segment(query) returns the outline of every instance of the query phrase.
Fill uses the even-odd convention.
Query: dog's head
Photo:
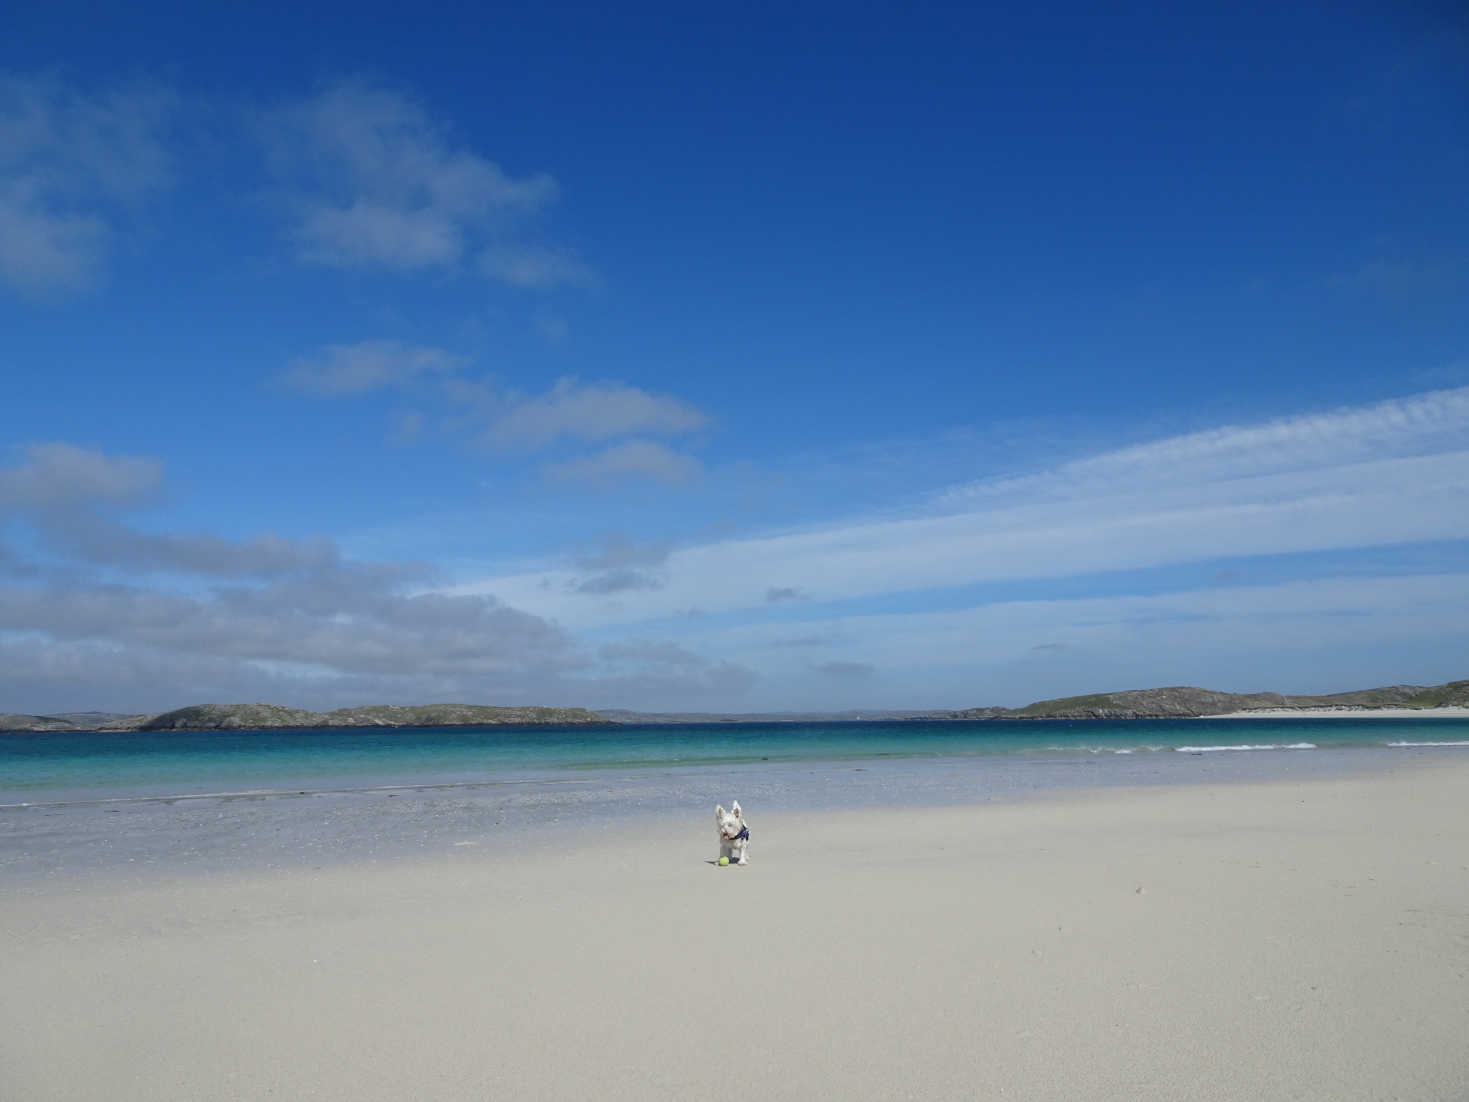
[[[720,805],[716,805],[716,823],[722,838],[729,840],[736,838],[742,831],[745,825],[739,803],[735,801],[728,812]]]

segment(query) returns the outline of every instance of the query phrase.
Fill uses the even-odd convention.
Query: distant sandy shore
[[[1347,779],[1085,792],[969,808],[752,817],[751,866],[717,870],[712,821],[587,837],[583,848],[520,855],[489,853],[267,874],[197,875],[127,884],[76,876],[0,893],[5,962],[0,1014],[0,1096],[19,1099],[562,1099],[885,1099],[889,1098],[1438,1100],[1463,1096],[1469,1061],[1469,764],[1439,757]]]
[[[1411,708],[1381,708],[1341,707],[1337,708],[1292,709],[1285,708],[1252,710],[1199,717],[1206,719],[1330,719],[1339,718],[1350,719],[1373,718],[1393,719],[1414,718],[1450,718],[1469,719],[1469,707]]]

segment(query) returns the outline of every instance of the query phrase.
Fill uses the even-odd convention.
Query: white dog
[[[716,805],[716,822],[720,837],[719,858],[729,858],[732,863],[743,866],[748,864],[748,849],[750,838],[750,831],[748,823],[743,816],[740,804],[736,800],[728,812],[720,805]]]

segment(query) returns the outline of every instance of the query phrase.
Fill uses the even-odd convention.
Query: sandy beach
[[[118,878],[62,877],[0,899],[5,965],[0,1014],[0,1096],[20,1099],[376,1099],[595,1098],[1452,1099],[1469,1086],[1469,764],[1440,758],[1354,778],[1078,792],[979,807],[763,816],[752,806],[752,865],[715,869],[712,820],[612,832],[547,852],[501,853],[466,845],[452,857],[259,873]]]

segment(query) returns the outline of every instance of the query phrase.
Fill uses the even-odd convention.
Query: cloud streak
[[[295,389],[322,396],[354,395],[409,383],[426,376],[450,374],[464,366],[463,359],[437,347],[412,345],[392,340],[377,340],[346,344],[330,345],[314,356],[301,357],[293,361],[283,378],[285,383]]]
[[[633,434],[682,435],[707,427],[708,419],[704,413],[681,400],[615,381],[584,383],[574,378],[560,378],[546,394],[535,396],[507,394],[484,432],[484,440],[498,448],[536,450],[564,439],[599,442]]]
[[[654,441],[634,440],[610,447],[596,454],[547,465],[544,475],[552,481],[566,483],[597,484],[630,478],[640,478],[671,485],[685,484],[696,480],[703,471],[698,460]]]
[[[970,486],[938,497],[943,510],[890,519],[855,519],[822,527],[680,548],[665,563],[666,585],[631,605],[600,607],[533,600],[530,590],[545,574],[495,578],[489,584],[508,599],[586,628],[664,616],[694,605],[711,612],[755,610],[767,605],[772,573],[795,590],[820,593],[823,602],[851,601],[1007,580],[1058,578],[1226,558],[1381,546],[1418,541],[1469,539],[1469,387],[1365,407],[1185,436],[1108,453],[1003,483]]]
[[[544,463],[541,474],[550,482],[590,485],[638,478],[673,485],[695,482],[704,472],[699,460],[646,436],[685,436],[709,426],[709,416],[685,401],[620,382],[560,378],[543,394],[530,394],[497,386],[490,380],[464,377],[465,360],[441,348],[380,340],[327,346],[320,352],[293,360],[280,379],[287,387],[320,397],[353,397],[388,388],[408,388],[416,398],[449,406],[443,422],[449,430],[502,453],[532,453],[606,443],[601,450]],[[398,443],[412,441],[423,427],[423,415],[415,410],[396,424],[389,438]]]
[[[0,507],[47,508],[85,504],[133,502],[145,497],[161,485],[163,473],[161,464],[152,459],[126,456],[116,457],[63,442],[28,444],[19,449],[22,460],[9,468],[0,468]]]

